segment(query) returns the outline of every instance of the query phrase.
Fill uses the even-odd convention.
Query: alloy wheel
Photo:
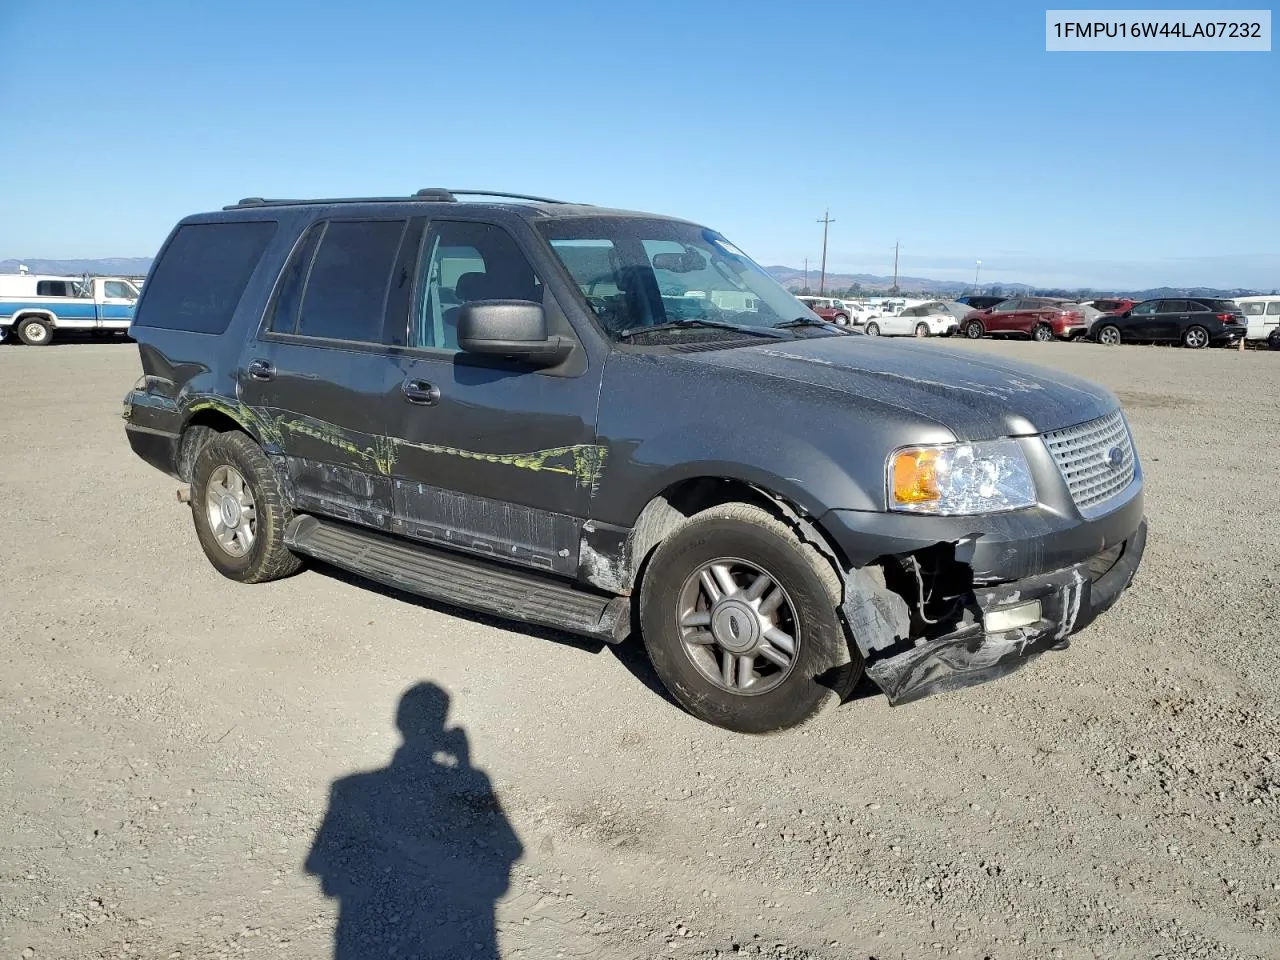
[[[682,644],[688,658],[705,677],[720,688],[739,695],[759,695],[775,688],[791,673],[797,658],[801,639],[795,608],[788,594],[772,575],[757,565],[739,559],[721,558],[702,565],[688,577],[680,592],[676,614]]]
[[[210,529],[222,550],[232,557],[244,557],[252,547],[257,533],[257,507],[251,491],[242,475],[235,467],[224,464],[214,469],[206,486],[205,495],[205,507]]]

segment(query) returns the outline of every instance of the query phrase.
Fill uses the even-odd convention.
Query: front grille
[[[1132,440],[1122,414],[1118,410],[1101,418],[1071,427],[1045,433],[1043,437],[1066,482],[1077,508],[1087,515],[1127,488],[1134,479],[1136,463]]]

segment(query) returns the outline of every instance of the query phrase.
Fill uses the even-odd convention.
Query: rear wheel
[[[736,503],[713,507],[697,515],[658,547],[647,567],[641,588],[640,615],[644,641],[657,674],[675,699],[693,715],[715,725],[746,733],[762,733],[794,727],[852,691],[862,673],[861,658],[852,654],[837,612],[842,591],[835,570],[813,547],[801,541],[790,527],[757,506]]]
[[[1107,324],[1099,329],[1096,339],[1100,344],[1112,346],[1121,344],[1121,334],[1119,328],[1112,324]]]
[[[1206,329],[1198,325],[1193,325],[1186,330],[1183,335],[1182,340],[1184,346],[1193,349],[1199,349],[1207,346],[1210,340],[1209,335]]]
[[[834,322],[838,325],[845,326],[849,324],[849,319],[847,315],[843,314],[837,314],[834,318]]]
[[[872,321],[866,324],[864,328],[865,334],[871,336],[880,336],[880,327],[876,322]]]
[[[919,338],[928,337],[929,335],[929,327],[923,322],[916,325],[914,332],[915,337]]]
[[[976,320],[972,320],[964,327],[965,336],[970,339],[979,339],[984,336],[985,330],[981,321]]]
[[[16,325],[18,338],[25,344],[32,346],[47,345],[52,341],[52,331],[49,325],[41,318],[22,318]]]
[[[210,563],[226,577],[244,583],[264,582],[289,576],[298,570],[302,562],[284,545],[284,531],[292,516],[269,460],[255,441],[244,433],[233,431],[217,435],[197,453],[191,473],[191,505],[198,538]]]
[[[1032,338],[1038,342],[1050,342],[1054,337],[1052,329],[1048,324],[1036,324],[1032,331]]]

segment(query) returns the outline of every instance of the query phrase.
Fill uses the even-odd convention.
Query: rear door
[[[1206,317],[1200,316],[1198,320],[1193,320],[1192,308],[1202,306],[1178,299],[1160,301],[1158,310],[1151,319],[1151,339],[1162,341],[1179,341],[1187,328],[1196,322],[1204,323]]]
[[[396,449],[387,416],[388,408],[402,404],[408,307],[414,260],[424,221],[402,217],[325,219],[311,225],[299,239],[278,281],[257,339],[249,342],[240,371],[240,400],[250,408],[267,444],[281,451],[297,508],[383,529],[391,528],[393,469]]]

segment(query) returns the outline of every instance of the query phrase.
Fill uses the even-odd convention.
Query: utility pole
[[[824,295],[825,285],[825,270],[827,250],[828,228],[830,223],[835,221],[829,218],[829,209],[824,212],[824,218],[815,222],[824,224],[823,245],[822,251],[819,296]]]
[[[806,295],[809,291],[808,285],[809,265],[809,259],[806,255],[804,259],[804,281],[803,290]]]
[[[980,259],[976,261],[975,277],[974,286],[976,291],[979,285],[980,267],[981,269],[982,261]]]
[[[892,292],[896,295],[898,292],[899,251],[900,242],[895,241],[895,252],[894,275],[892,287]]]

